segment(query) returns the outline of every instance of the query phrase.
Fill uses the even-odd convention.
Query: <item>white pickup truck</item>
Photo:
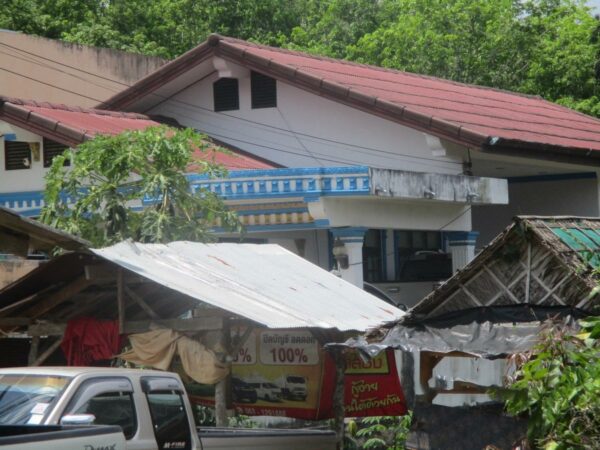
[[[118,425],[124,434],[126,450],[161,450],[166,449],[201,450],[221,449],[272,450],[330,450],[336,447],[335,433],[331,431],[302,429],[298,430],[212,428],[196,428],[190,404],[179,376],[172,373],[150,370],[105,368],[78,368],[41,367],[0,369],[0,425]]]

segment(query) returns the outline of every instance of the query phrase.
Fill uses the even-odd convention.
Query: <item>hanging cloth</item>
[[[175,352],[179,355],[185,373],[196,382],[204,384],[214,384],[226,377],[229,372],[229,368],[218,360],[214,353],[199,342],[169,329],[157,329],[144,333],[128,335],[132,349],[118,356],[131,363],[147,366],[163,370],[168,370]]]
[[[88,366],[97,361],[112,359],[121,349],[121,340],[117,321],[103,321],[92,318],[80,318],[68,321],[61,345],[67,361],[67,365],[72,366]]]

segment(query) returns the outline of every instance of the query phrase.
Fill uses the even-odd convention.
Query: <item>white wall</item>
[[[14,170],[5,171],[5,161],[4,138],[0,136],[0,193],[4,193],[43,190],[45,184],[43,178],[48,170],[43,167],[43,156],[42,139],[40,136],[10,125],[0,121],[0,135],[11,133],[16,135],[16,141],[32,142],[36,142],[40,144],[40,157],[38,161],[33,160],[30,169]]]
[[[499,233],[512,222],[512,218],[517,215],[558,215],[599,216],[598,180],[592,178],[587,179],[576,179],[545,181],[515,182],[509,183],[509,205],[495,206],[481,206],[473,207],[472,216],[473,230],[481,232],[476,243],[478,248],[487,244]]]
[[[423,133],[414,130],[309,93],[281,82],[277,82],[277,108],[251,109],[249,72],[245,71],[246,76],[239,78],[240,96],[240,110],[214,113],[212,84],[217,78],[216,74],[180,92],[174,98],[155,107],[149,112],[176,118],[181,124],[192,127],[238,147],[289,167],[308,167],[350,165],[367,165],[373,167],[429,172],[450,173],[460,173],[462,169],[460,159],[447,157],[434,157]],[[235,70],[244,73],[244,69],[237,66]]]

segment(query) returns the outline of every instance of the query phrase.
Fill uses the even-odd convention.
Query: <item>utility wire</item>
[[[356,144],[348,143],[287,129],[273,125],[257,122],[250,119],[239,117],[225,113],[216,113],[211,109],[170,97],[162,96],[155,93],[150,94],[161,98],[166,101],[184,105],[192,109],[205,111],[213,114],[218,117],[226,116],[232,119],[249,123],[263,127],[281,131],[287,134],[292,134],[298,141],[303,148],[310,154],[310,152],[297,136],[302,136],[342,146],[351,147],[374,152],[409,158],[417,160],[421,160],[435,162],[439,164],[453,164],[462,166],[462,162],[452,161],[443,161],[438,159],[399,153]],[[24,50],[18,48],[5,43],[0,43],[1,45],[32,56],[99,78],[119,84],[125,87],[130,87],[125,83],[105,76],[99,75],[89,71]],[[76,95],[80,95],[95,101],[102,102],[100,100],[81,94],[18,73],[9,71],[8,69],[0,68],[1,69],[32,80]],[[112,88],[95,83],[91,80],[85,79],[72,74],[36,61],[30,60],[29,62],[72,76],[76,77],[108,90],[114,90]],[[281,118],[287,123],[284,117]]]

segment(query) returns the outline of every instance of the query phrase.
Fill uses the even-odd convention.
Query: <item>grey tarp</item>
[[[582,316],[582,312],[569,308],[550,308],[522,306],[514,307],[475,308],[450,314],[434,319],[421,321],[416,317],[408,317],[387,330],[383,338],[376,341],[369,340],[364,336],[351,339],[340,345],[357,349],[368,357],[373,357],[386,348],[393,348],[409,352],[422,351],[445,353],[456,351],[490,359],[530,350],[536,344],[545,321],[551,318],[575,327],[575,319]],[[386,331],[380,328],[380,332]]]

